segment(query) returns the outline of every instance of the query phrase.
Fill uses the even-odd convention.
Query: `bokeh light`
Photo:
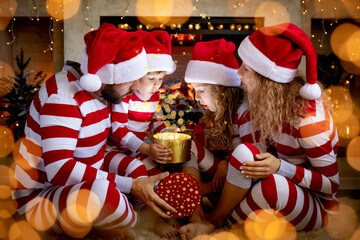
[[[35,205],[32,209],[27,209],[26,212],[27,217],[28,221],[32,227],[40,231],[45,231],[50,229],[54,224],[57,218],[57,213],[56,209],[54,205],[49,199],[41,197],[39,204]]]
[[[255,22],[257,22],[256,19],[259,18],[265,18],[266,20],[265,25],[268,26],[276,25],[280,23],[286,23],[291,22],[290,20],[290,16],[286,8],[282,4],[275,1],[265,1],[267,2],[262,2],[258,7],[255,12]],[[260,24],[255,24],[258,25]]]
[[[10,226],[15,222],[12,217],[8,219],[0,219],[0,239],[6,239],[8,237],[9,233]]]
[[[0,165],[0,186],[5,186],[11,188],[14,178],[14,170],[9,167],[5,165]]]
[[[71,217],[70,216],[67,209],[65,209],[61,212],[60,217],[60,224],[63,231],[68,235],[74,238],[82,238],[87,235],[90,231],[92,227],[92,224],[81,224],[75,223]]]
[[[178,1],[170,0],[138,0],[136,6],[136,14],[140,22],[145,25],[151,25],[154,27],[158,27],[162,24],[169,26],[174,25],[176,27],[180,26],[186,22],[189,18],[192,12],[193,5],[191,0]],[[174,16],[175,8],[177,16]],[[180,15],[182,17],[176,17]]]
[[[0,199],[6,199],[11,197],[11,188],[9,186],[1,185],[0,186]]]
[[[336,125],[341,123],[349,119],[352,113],[353,108],[353,104],[351,96],[348,89],[344,87],[340,86],[331,86],[325,90],[325,92],[331,104],[331,108],[332,110],[331,115]]]
[[[359,240],[360,238],[360,226],[354,233],[351,238],[350,240]]]
[[[342,239],[350,237],[354,232],[356,228],[357,224],[357,216],[355,210],[349,206],[348,206],[344,204],[340,204],[338,210],[331,214],[328,214],[328,223],[325,227],[325,229],[331,237]]]
[[[0,200],[0,218],[7,219],[13,216],[16,211],[15,205],[14,204],[11,198],[9,198],[5,200]]]
[[[348,144],[351,140],[352,139],[359,135],[360,129],[359,121],[357,117],[353,114],[351,114],[349,118],[345,121],[340,124],[337,124],[337,128],[339,139],[339,145],[342,146],[347,146]]]
[[[16,0],[2,0],[0,6],[0,30],[5,30],[15,13],[17,9],[18,5],[18,4]]]
[[[244,228],[242,224],[238,225],[239,224],[235,224],[230,230],[231,233],[238,237],[238,239],[245,239],[247,238],[246,235]]]
[[[78,11],[80,7],[81,3],[81,0],[64,0],[59,2],[58,0],[46,0],[46,9],[50,16],[54,18],[54,19],[65,20],[72,18]]]
[[[346,153],[346,157],[348,162],[350,166],[358,171],[360,171],[360,136],[357,136],[351,140],[347,147]]]
[[[275,210],[269,209],[267,210],[257,210],[251,213],[245,221],[245,225],[244,226],[246,235],[250,240],[257,239],[265,239],[270,240],[282,238],[286,237],[286,239],[296,239],[296,232],[292,226],[286,220],[279,212],[275,214]]]
[[[192,239],[195,240],[212,240],[212,236],[206,234],[203,234],[199,235]]]
[[[23,220],[15,223],[11,225],[9,232],[9,240],[25,240],[29,239],[34,240],[41,240],[40,234],[36,232],[31,226],[28,222]]]
[[[360,43],[360,28],[354,24],[348,23],[344,23],[335,28],[335,29],[332,33],[330,39],[331,48],[336,56],[345,61],[356,61],[360,59],[360,48],[358,47]]]
[[[8,128],[4,126],[0,126],[0,158],[6,157],[6,156],[12,152],[14,145],[14,136],[11,130],[11,129]]]
[[[355,74],[356,75],[360,75],[360,59],[355,61],[345,61],[340,59],[340,63],[341,65],[344,69],[346,71],[349,73]],[[358,44],[360,45],[360,41]]]
[[[14,79],[9,77],[15,75],[13,68],[7,63],[2,61],[0,61],[0,97],[1,97],[7,94],[11,91],[12,88],[14,83]]]
[[[15,161],[17,160],[22,156],[19,153],[21,142],[23,138],[19,138],[15,143],[13,149],[12,154]]]
[[[80,189],[70,194],[67,200],[67,210],[70,217],[80,224],[91,224],[98,216],[100,212],[101,208],[101,204],[99,199],[96,194],[91,191],[87,189]]]
[[[220,232],[216,234],[212,237],[212,240],[239,240],[239,238],[233,233],[226,231],[222,231],[224,232]]]

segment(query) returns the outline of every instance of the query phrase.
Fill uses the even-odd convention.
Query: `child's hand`
[[[224,185],[226,180],[226,177],[228,169],[228,162],[225,160],[223,160],[218,163],[217,167],[212,183],[212,187],[214,191],[216,190],[220,192]]]
[[[158,163],[163,164],[168,163],[166,162],[171,161],[171,157],[168,157],[168,156],[173,154],[172,150],[170,149],[168,149],[161,145],[156,143],[152,144],[143,143],[140,147],[139,150],[140,152],[149,156],[154,161]]]

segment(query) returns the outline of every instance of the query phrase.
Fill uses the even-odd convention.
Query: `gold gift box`
[[[158,133],[154,135],[153,136],[153,142],[161,145],[172,150],[173,154],[168,156],[172,158],[173,159],[167,163],[182,163],[187,161],[190,159],[191,141],[191,136],[187,134],[181,133],[171,133],[165,132],[167,133]]]

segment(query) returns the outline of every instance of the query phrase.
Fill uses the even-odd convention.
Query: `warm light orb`
[[[328,100],[330,101],[332,110],[331,115],[336,125],[344,122],[350,118],[352,114],[353,108],[353,104],[352,99],[350,93],[348,89],[341,86],[331,86],[324,91],[326,95]]]
[[[20,146],[23,138],[19,138],[15,143],[12,151],[12,154],[15,161],[18,160],[20,160],[18,159],[22,156],[20,155],[19,154]]]
[[[49,15],[55,19],[64,20],[70,19],[71,18],[77,13],[79,9],[81,4],[81,0],[63,0],[60,5],[58,0],[46,0],[46,9]]]
[[[91,224],[98,216],[100,212],[101,208],[101,204],[98,196],[93,192],[89,190],[85,189],[81,189],[71,193],[67,201],[67,209],[68,213],[74,220],[80,224]]]
[[[63,231],[68,235],[74,238],[84,238],[90,231],[92,227],[92,224],[88,223],[89,224],[79,224],[78,222],[74,222],[74,221],[69,214],[67,209],[65,209],[61,212],[60,217],[60,224]]]
[[[1,185],[0,186],[0,199],[6,199],[11,197],[11,188],[9,186]]]
[[[205,234],[201,234],[203,235],[199,235],[192,239],[195,240],[212,240],[213,239],[212,236]]]
[[[227,231],[223,231],[218,233],[213,236],[212,240],[240,240],[235,234]]]
[[[0,201],[0,218],[5,219],[7,219],[11,217],[15,214],[16,210],[15,206],[11,198],[7,198],[9,199],[1,200]]]
[[[27,221],[23,220],[22,221],[16,222],[15,223],[11,225],[9,232],[9,240],[27,239],[36,240],[41,240],[40,236],[39,235],[31,226]]]
[[[9,230],[11,225],[15,222],[13,218],[8,218],[10,219],[0,219],[0,239],[7,239],[7,238],[9,235]]]
[[[357,215],[354,209],[349,206],[340,203],[338,211],[336,211],[332,214],[328,214],[328,223],[325,227],[325,229],[331,237],[333,237],[337,239],[344,239],[350,237],[354,232],[356,228],[357,224]]]
[[[34,206],[35,210],[34,211],[30,211],[30,209],[27,209],[26,214],[28,221],[32,227],[40,231],[44,231],[48,230],[54,225],[57,218],[57,211],[54,205],[48,198],[39,197],[42,198],[39,202],[39,204]],[[47,214],[39,214],[38,210],[43,212],[42,213],[46,210]]]
[[[276,25],[280,23],[284,23],[291,22],[290,20],[290,16],[285,6],[282,5],[282,4],[275,1],[266,1],[261,3],[258,7],[255,12],[255,19],[265,17],[263,18],[267,19],[266,23],[268,26],[275,25]]]
[[[278,239],[284,236],[290,224],[278,213],[275,214],[274,210],[270,209],[266,210],[257,210],[251,213],[245,221],[244,228],[245,228],[245,232],[247,236],[250,240],[257,239],[265,239],[269,240]]]
[[[7,155],[11,153],[14,147],[14,136],[11,130],[8,128],[4,126],[0,126],[0,158],[6,157]]]
[[[358,171],[360,171],[360,136],[357,136],[351,140],[347,147],[346,153],[346,157],[348,162],[351,167]]]
[[[360,58],[360,50],[359,46],[360,38],[360,28],[354,24],[348,23],[343,23],[335,28],[331,35],[330,40],[331,47],[336,56],[345,61],[349,61],[354,62],[358,61]]]
[[[5,30],[17,10],[18,4],[16,0],[2,0],[0,6],[0,30]]]
[[[355,61],[345,61],[340,59],[340,63],[343,68],[349,73],[355,74],[356,75],[360,75],[360,59]],[[360,42],[359,43],[360,45]]]
[[[176,24],[176,26],[184,24],[188,20],[191,15],[193,7],[191,0],[178,1],[172,0],[138,0],[136,4],[136,15],[141,23],[145,25],[148,24],[152,24],[155,26],[159,26],[160,24],[164,24],[168,26],[172,24]],[[176,17],[173,11],[176,11],[176,15],[181,17]]]
[[[351,238],[350,240],[356,240],[360,239],[360,226],[354,233]]]
[[[346,146],[349,142],[352,139],[358,136],[360,131],[360,128],[359,121],[355,115],[354,114],[350,114],[352,115],[345,121],[340,124],[337,125],[337,129],[339,138],[339,145],[342,146]]]

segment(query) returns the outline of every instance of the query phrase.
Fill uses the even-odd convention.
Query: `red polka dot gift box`
[[[167,211],[168,215],[175,218],[179,218],[186,217],[190,215],[199,207],[201,200],[201,196],[199,187],[197,183],[190,175],[183,173],[175,173],[171,174],[160,182],[156,190],[156,192],[159,196],[161,198],[178,211],[174,212]]]

